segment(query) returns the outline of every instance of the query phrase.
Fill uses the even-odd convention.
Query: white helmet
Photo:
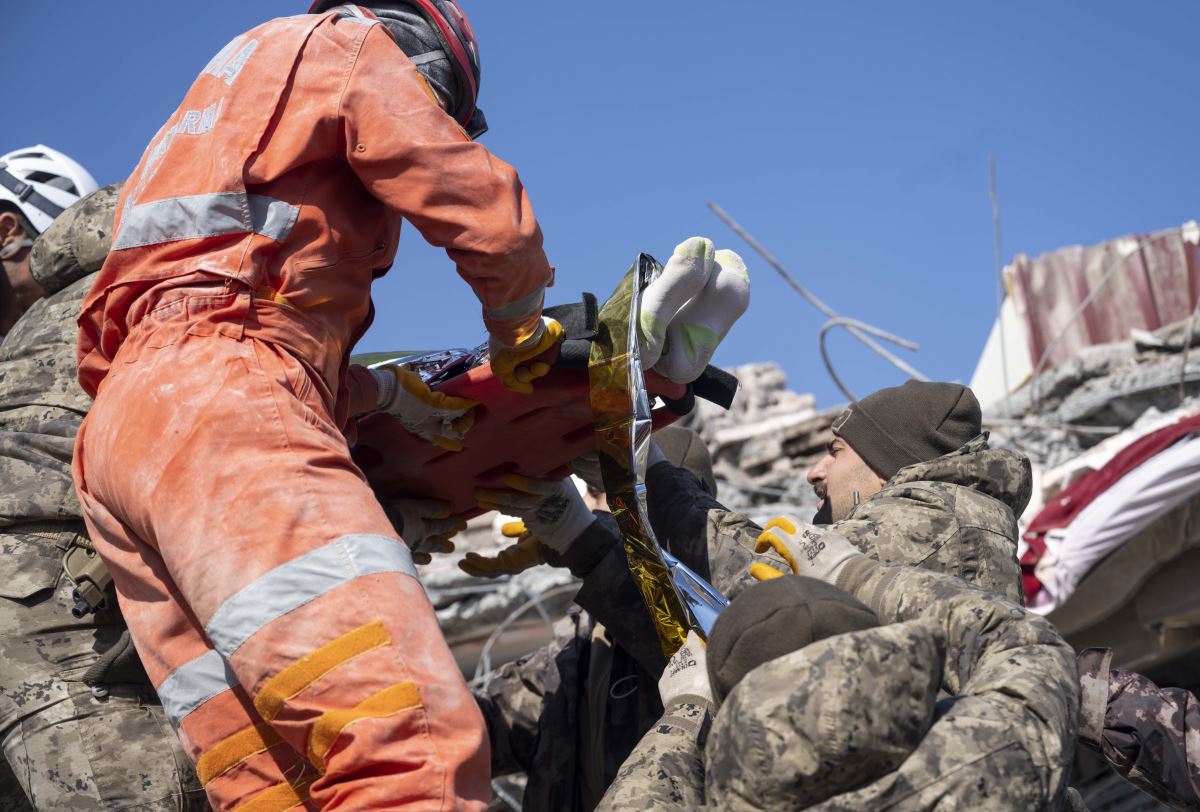
[[[6,202],[15,205],[28,219],[39,234],[49,227],[53,220],[74,202],[99,188],[96,181],[80,164],[62,153],[43,145],[13,151],[0,157],[0,203]]]

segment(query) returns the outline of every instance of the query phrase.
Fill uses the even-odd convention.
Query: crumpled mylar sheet
[[[610,508],[620,530],[629,569],[639,585],[657,631],[663,653],[669,658],[683,643],[692,624],[649,523],[646,502],[645,475],[652,428],[650,402],[644,385],[637,328],[641,292],[663,269],[651,256],[641,254],[599,314],[599,330],[592,347],[589,363],[590,396],[602,473]]]

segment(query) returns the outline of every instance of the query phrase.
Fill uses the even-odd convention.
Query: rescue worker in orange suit
[[[476,106],[479,58],[469,23],[451,0],[380,1],[361,6],[315,4],[310,14],[272,20],[235,38],[202,69],[178,108],[149,145],[118,201],[113,247],[80,313],[79,378],[96,402],[78,434],[73,469],[91,536],[109,567],[139,654],[216,809],[483,809],[491,797],[485,725],[440,632],[401,535],[422,536],[423,528],[394,528],[350,457],[345,434],[356,411],[374,407],[392,413],[413,431],[448,448],[459,447],[474,404],[441,400],[403,370],[349,370],[347,355],[371,320],[370,282],[393,263],[402,217],[447,254],[481,301],[497,377],[524,392],[548,367],[535,359],[561,339],[561,325],[542,317],[543,292],[553,276],[530,204],[514,170],[470,139],[483,128]]]

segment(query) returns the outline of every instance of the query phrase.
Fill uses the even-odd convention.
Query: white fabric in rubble
[[[1032,496],[1019,520],[1022,536],[1026,528],[1048,503],[1062,491],[1087,474],[1101,469],[1117,455],[1133,443],[1154,432],[1175,424],[1200,413],[1200,398],[1189,398],[1178,408],[1163,412],[1151,406],[1132,424],[1119,433],[1110,437],[1056,466],[1047,468],[1034,464],[1033,471]],[[1025,544],[1019,541],[1018,558],[1025,553]]]
[[[1120,433],[1108,438],[1065,463],[1045,472],[1042,483],[1044,488],[1053,488],[1057,491],[1064,489],[1089,472],[1100,469],[1119,453],[1138,440],[1158,430],[1175,424],[1200,413],[1200,401],[1192,399],[1183,406],[1166,412],[1161,412],[1153,407],[1149,408],[1137,421]]]
[[[1036,574],[1043,587],[1030,609],[1039,613],[1048,613],[1070,596],[1080,581],[1099,560],[1128,541],[1159,518],[1200,492],[1200,435],[1191,434],[1132,470],[1097,497],[1065,528],[1046,533],[1046,553],[1036,567]]]

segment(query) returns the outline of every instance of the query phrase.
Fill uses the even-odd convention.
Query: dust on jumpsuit
[[[294,808],[483,808],[490,794],[486,732],[480,714],[444,642],[407,550],[349,457],[347,355],[372,318],[369,283],[393,262],[402,217],[448,254],[483,304],[484,323],[496,338],[512,345],[534,332],[552,273],[527,196],[513,169],[465,137],[382,26],[359,8],[342,7],[329,13],[274,19],[234,39],[205,65],[181,104],[150,144],[122,192],[112,251],[82,308],[78,354],[80,383],[97,399],[78,436],[73,469],[89,529],[114,578],[138,652],[215,808],[251,811]],[[429,308],[430,302],[408,301],[398,308]]]

